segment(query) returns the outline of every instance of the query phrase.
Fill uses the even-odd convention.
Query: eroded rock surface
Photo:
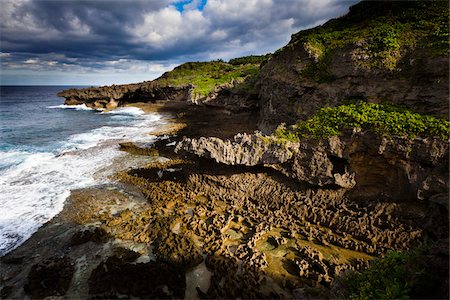
[[[136,297],[144,299],[155,299],[166,298],[179,299],[184,297],[185,285],[184,274],[173,266],[166,264],[153,262],[132,264],[132,262],[117,256],[111,256],[104,262],[100,263],[96,269],[92,271],[89,280],[89,292],[92,296],[100,298],[113,298],[119,295],[126,295],[130,297]]]
[[[339,137],[334,137],[327,139],[310,139],[296,143],[290,142],[280,142],[270,137],[263,137],[259,135],[241,134],[235,136],[233,141],[220,139],[212,137],[203,137],[196,139],[185,138],[177,146],[176,151],[186,151],[202,157],[213,159],[217,162],[230,165],[242,165],[247,166],[268,165],[295,179],[314,185],[321,186],[334,185],[352,190],[353,197],[370,199],[383,196],[399,200],[423,199],[448,194],[449,181],[448,176],[448,142],[431,138],[425,139],[417,138],[413,139],[381,136],[370,132],[355,132],[347,133]]]
[[[212,276],[209,288],[198,292],[204,297],[221,298],[276,298],[305,297],[301,290],[307,286],[316,288],[307,292],[308,296],[325,297],[326,290],[343,271],[367,268],[367,260],[391,250],[403,250],[415,247],[430,234],[444,238],[447,233],[444,215],[436,212],[435,203],[397,202],[381,197],[369,203],[358,203],[346,197],[348,190],[343,188],[307,188],[274,171],[243,169],[237,167],[211,164],[206,161],[199,164],[173,161],[163,165],[135,170],[119,175],[119,181],[140,185],[150,204],[150,209],[138,213],[128,214],[126,219],[121,218],[120,223],[112,222],[107,223],[111,233],[120,238],[127,236],[137,242],[142,241],[142,237],[148,237],[148,242],[155,246],[157,258],[167,263],[189,267],[200,263],[197,250],[207,255],[206,265]],[[180,171],[164,173],[163,177],[157,176],[161,169],[174,169]],[[150,223],[147,228],[140,227],[139,222]],[[444,231],[435,231],[436,226],[442,227]],[[433,225],[427,222],[428,218],[433,219]]]
[[[32,267],[28,275],[28,281],[24,288],[25,292],[32,298],[44,298],[48,296],[64,296],[69,288],[75,268],[74,269],[74,264],[69,257],[54,257],[37,264]]]
[[[101,108],[112,109],[117,107],[126,103],[143,102],[153,102],[157,100],[188,100],[191,98],[191,94],[193,87],[192,85],[181,86],[179,87],[162,85],[156,82],[150,81],[134,84],[105,86],[96,88],[74,89],[70,89],[59,92],[58,96],[65,98],[65,104],[70,105],[75,105],[84,104],[89,107],[96,108]]]

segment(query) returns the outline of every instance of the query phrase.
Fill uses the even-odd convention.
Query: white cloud
[[[281,2],[270,0],[208,0],[202,12],[196,9],[199,3],[195,1],[184,6],[185,10],[181,13],[173,6],[168,7],[145,14],[143,22],[127,28],[135,43],[140,43],[149,53],[157,51],[169,51],[175,53],[189,53],[201,55],[205,58],[221,54],[227,54],[223,57],[214,57],[226,59],[244,54],[259,53],[263,51],[271,52],[287,43],[291,35],[299,30],[322,22],[335,14],[341,15],[348,7],[332,0],[285,0]]]
[[[208,20],[204,18],[202,12],[195,10],[191,10],[181,13],[172,5],[161,10],[145,14],[144,18],[144,22],[133,27],[128,28],[129,33],[134,36],[134,41],[137,43],[148,43],[148,46],[152,48],[161,49],[171,46],[186,40],[202,36],[206,33],[205,29],[209,27]]]
[[[2,5],[0,12],[0,27],[2,38],[0,53],[2,71],[9,69],[31,70],[64,72],[69,77],[72,71],[78,74],[101,74],[105,76],[110,72],[121,74],[131,73],[140,75],[161,73],[168,70],[169,66],[189,60],[228,59],[244,55],[269,53],[288,43],[291,34],[305,28],[320,24],[329,19],[344,14],[351,2],[326,0],[208,0],[202,11],[197,9],[202,0],[195,0],[185,5],[182,13],[170,4],[171,0],[152,1],[144,0],[116,1],[112,0],[92,1],[72,1],[0,0]]]
[[[71,28],[70,33],[76,36],[89,36],[87,35],[91,34],[91,27],[81,21],[79,17],[75,16],[73,16],[68,20],[68,24],[69,24]]]
[[[39,60],[37,59],[27,59],[27,60],[23,62],[26,64],[38,64],[39,62]]]

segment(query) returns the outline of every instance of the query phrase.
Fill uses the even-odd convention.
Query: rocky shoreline
[[[351,7],[347,15],[293,35],[287,45],[271,54],[259,57],[244,57],[230,61],[188,62],[154,80],[136,84],[62,91],[59,96],[66,98],[66,104],[108,109],[131,104],[147,111],[170,115],[170,122],[152,133],[159,137],[151,147],[122,142],[120,148],[129,154],[128,159],[139,157],[146,162],[109,174],[113,184],[73,191],[62,212],[38,231],[30,240],[1,259],[1,298],[178,298],[192,299],[225,298],[441,298],[449,298],[449,214],[448,29],[448,5],[443,2],[387,2],[363,1]],[[354,274],[362,275],[359,281],[345,281]]]
[[[113,184],[73,191],[62,212],[45,225],[20,247],[1,258],[2,298],[43,298],[49,296],[63,296],[69,298],[114,298],[118,297],[145,298],[312,298],[339,297],[339,292],[332,288],[347,271],[366,269],[371,259],[382,256],[391,250],[405,251],[426,243],[430,244],[430,268],[442,279],[434,287],[444,292],[448,283],[448,209],[437,201],[421,201],[406,198],[394,200],[389,194],[351,195],[356,172],[356,183],[360,178],[352,160],[345,172],[333,172],[333,160],[329,174],[319,174],[318,178],[334,178],[334,183],[326,180],[306,181],[297,175],[302,161],[311,166],[310,161],[304,157],[296,163],[292,158],[274,155],[276,147],[265,144],[265,152],[241,152],[239,159],[225,155],[224,149],[191,142],[201,140],[201,136],[216,136],[212,146],[231,138],[240,132],[254,132],[252,113],[228,114],[221,109],[190,105],[186,102],[168,101],[137,105],[148,110],[172,114],[172,122],[156,134],[160,136],[150,150],[128,143],[120,147],[131,155],[148,158],[147,163],[137,168],[115,173]],[[410,157],[396,158],[396,151],[386,142],[380,155],[391,161],[402,160],[403,170],[409,171],[409,178],[425,178],[414,173],[414,161],[423,168],[419,153],[431,153],[437,162],[427,168],[441,167],[448,146],[430,143],[435,152],[421,152],[424,142],[411,145]],[[352,184],[336,184],[336,174],[346,175]],[[254,136],[238,137],[234,143],[253,140]],[[439,179],[439,171],[426,173]],[[402,183],[417,187],[415,180]],[[257,142],[245,149],[257,150]],[[377,140],[369,136],[368,140],[375,145]],[[332,147],[336,153],[346,148]],[[384,181],[384,190],[388,193],[390,188]],[[290,145],[295,158],[294,148],[300,145]],[[346,158],[346,151],[341,151],[341,157]],[[312,152],[320,154],[316,147]]]

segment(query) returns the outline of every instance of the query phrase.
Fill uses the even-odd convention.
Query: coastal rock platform
[[[350,271],[367,269],[372,258],[381,257],[390,251],[413,249],[426,241],[434,241],[427,255],[444,259],[432,259],[427,267],[443,280],[434,282],[432,289],[442,291],[448,269],[442,262],[448,254],[448,228],[446,207],[435,201],[405,200],[374,193],[363,202],[350,194],[358,185],[358,175],[355,187],[302,181],[280,167],[292,158],[280,156],[252,156],[249,162],[230,160],[200,154],[199,149],[190,152],[187,141],[200,140],[202,136],[214,136],[228,146],[233,142],[225,142],[240,132],[253,132],[252,112],[229,114],[223,110],[190,105],[184,102],[167,101],[162,104],[138,104],[146,110],[172,114],[173,124],[158,132],[159,138],[150,149],[124,142],[121,149],[135,156],[166,159],[149,159],[147,164],[117,172],[111,177],[113,184],[73,191],[62,212],[38,231],[24,244],[2,258],[2,298],[61,296],[71,298],[110,298],[121,297],[144,298],[312,298],[339,297],[339,281]],[[436,146],[436,164],[446,156]],[[440,172],[429,173],[438,179]],[[51,281],[50,273],[59,279]],[[436,196],[440,191],[427,191]],[[424,199],[432,199],[429,195],[423,194]]]

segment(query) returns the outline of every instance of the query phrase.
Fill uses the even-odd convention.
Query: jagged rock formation
[[[202,137],[198,139],[185,138],[177,146],[176,151],[185,151],[226,164],[251,166],[260,165],[268,165],[297,180],[320,186],[335,185],[346,188],[352,189],[351,193],[354,198],[371,199],[382,197],[387,197],[398,200],[427,199],[431,198],[448,197],[449,180],[448,175],[448,167],[449,159],[448,154],[449,142],[436,139],[410,139],[398,137],[387,137],[368,132],[360,132],[356,131],[327,139],[310,139],[298,143],[288,142],[281,143],[269,137],[262,137],[258,135],[240,134],[234,137],[234,141],[225,141],[212,137]]]
[[[359,203],[347,197],[348,189],[305,187],[275,172],[205,163],[195,166],[174,161],[164,166],[142,168],[120,175],[121,181],[140,185],[150,204],[150,210],[137,213],[125,212],[107,222],[108,228],[116,237],[132,239],[138,242],[152,240],[158,259],[184,265],[196,265],[198,258],[196,244],[207,254],[206,265],[213,275],[209,289],[202,292],[213,298],[261,298],[268,297],[272,291],[282,297],[293,297],[287,294],[280,295],[281,290],[269,277],[283,279],[280,287],[292,290],[306,285],[328,286],[344,271],[367,267],[368,255],[379,255],[393,249],[404,250],[418,244],[429,234],[440,238],[448,236],[448,230],[436,231],[436,224],[443,225],[443,215],[439,214],[435,203],[400,202],[396,203],[383,197],[369,203]],[[180,170],[175,172],[165,172],[161,178],[158,174],[161,168]],[[148,221],[151,226],[140,226],[141,221],[145,225]]]
[[[103,108],[112,109],[125,103],[142,102],[153,102],[157,100],[188,100],[191,98],[191,94],[193,87],[192,85],[178,86],[180,87],[170,86],[165,86],[153,81],[146,81],[146,82],[135,84],[119,85],[105,86],[97,88],[74,89],[70,89],[59,92],[58,96],[66,98],[65,104],[70,105],[86,104],[86,106],[94,108]]]
[[[313,145],[305,143],[287,143],[280,145],[272,141],[263,140],[260,136],[245,134],[240,134],[234,137],[234,143],[228,140],[224,141],[218,138],[212,137],[202,137],[198,139],[192,139],[186,138],[178,144],[175,151],[179,151],[183,150],[197,155],[203,157],[214,159],[218,162],[231,165],[243,165],[247,166],[264,165],[271,165],[278,169],[287,175],[310,184],[322,186],[329,185],[335,185],[346,188],[350,188],[354,186],[354,180],[353,175],[346,170],[338,170],[323,149],[322,145]]]
[[[408,138],[381,135],[368,131],[348,131],[330,138],[305,138],[299,142],[290,142],[259,134],[239,134],[232,141],[211,137],[211,129],[205,137],[185,138],[176,145],[178,155],[171,153],[175,160],[162,164],[155,164],[117,174],[115,178],[121,182],[138,186],[148,203],[133,208],[123,207],[100,215],[87,223],[98,223],[99,229],[76,234],[66,243],[81,254],[85,247],[104,242],[105,237],[142,245],[144,250],[152,246],[157,262],[142,261],[148,250],[127,260],[105,252],[103,261],[92,264],[88,282],[90,295],[94,297],[113,297],[123,294],[134,297],[182,297],[188,288],[183,281],[184,273],[203,262],[212,274],[209,288],[197,292],[201,298],[305,298],[304,287],[330,287],[343,271],[366,268],[368,260],[392,250],[402,251],[413,248],[425,241],[439,242],[444,250],[434,256],[433,269],[448,283],[448,248],[449,141],[431,138]],[[348,15],[317,28],[295,34],[288,45],[275,53],[262,67],[258,76],[251,78],[252,72],[224,84],[224,63],[213,63],[221,70],[212,72],[208,63],[188,63],[154,81],[139,84],[64,91],[58,95],[66,98],[66,104],[85,104],[92,107],[111,108],[129,102],[163,100],[180,100],[234,111],[260,109],[260,129],[269,132],[281,123],[291,124],[310,117],[321,107],[339,105],[344,100],[360,99],[375,102],[387,101],[406,106],[413,111],[448,118],[448,53],[443,55],[435,44],[441,16],[448,33],[448,16],[436,9],[443,3],[431,2],[424,7],[418,2],[383,2],[365,1],[352,7]],[[153,155],[157,152],[122,144],[121,148],[135,154]],[[180,77],[205,84],[194,93],[195,86],[181,83]],[[199,80],[203,75],[214,81],[214,89]],[[78,216],[85,203],[69,210]],[[149,274],[156,278],[154,288],[147,283]],[[422,18],[427,20],[430,29],[420,27]],[[199,126],[211,128],[211,123],[201,121]],[[420,32],[405,31],[417,25]],[[171,278],[169,272],[183,275]],[[134,274],[123,281],[124,274]],[[402,26],[410,21],[414,26]],[[316,293],[315,298],[327,297]],[[445,283],[442,290],[449,293]],[[209,158],[221,164],[210,163]]]

